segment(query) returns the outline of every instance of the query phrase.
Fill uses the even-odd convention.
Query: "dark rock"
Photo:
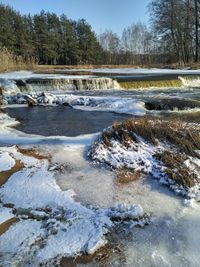
[[[24,80],[15,80],[17,86],[24,86],[25,88],[26,85],[26,81]]]
[[[38,105],[37,100],[36,100],[32,97],[28,95],[26,95],[25,98],[29,106],[34,106]]]
[[[192,100],[178,99],[172,98],[174,99],[162,99],[149,101],[145,102],[145,108],[149,110],[159,110],[157,111],[176,110],[174,109],[182,110],[189,109],[200,108],[200,102],[196,100]]]

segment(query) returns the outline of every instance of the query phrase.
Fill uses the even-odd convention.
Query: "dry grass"
[[[175,181],[178,185],[182,185],[185,188],[190,188],[194,186],[198,181],[197,175],[190,170],[186,167],[184,166],[184,162],[186,159],[187,158],[183,155],[179,153],[173,153],[169,151],[166,151],[161,154],[157,155],[156,154],[156,158],[163,162],[166,167],[166,169],[165,171],[171,180]]]
[[[127,184],[134,181],[138,180],[141,176],[141,171],[139,170],[133,171],[135,170],[124,168],[120,169],[118,169],[117,172],[117,182],[120,184]]]
[[[50,160],[50,155],[42,155],[38,153],[38,151],[32,148],[29,149],[25,148],[24,148],[17,146],[17,148],[18,152],[24,155],[29,157],[33,157],[39,160],[41,160],[45,159]]]
[[[17,160],[16,159],[15,164],[10,170],[0,172],[0,187],[8,181],[8,180],[11,176],[13,174],[19,171],[23,168],[24,168],[24,164],[21,161]]]
[[[189,188],[195,185],[198,182],[197,175],[184,165],[184,161],[190,156],[200,158],[200,154],[195,151],[200,150],[200,127],[180,122],[176,120],[172,121],[155,119],[140,118],[138,119],[129,119],[121,123],[114,123],[112,127],[107,131],[103,132],[102,139],[105,147],[111,146],[111,140],[113,139],[119,142],[126,147],[129,147],[132,142],[138,143],[138,136],[139,136],[154,145],[158,145],[159,142],[163,142],[169,144],[171,148],[175,148],[177,152],[166,151],[155,156],[158,159],[167,167],[165,171],[168,176],[178,184],[183,186],[185,188]],[[140,177],[140,173],[136,173],[132,170],[118,170],[119,172],[118,178],[121,183],[125,183],[131,181]]]
[[[178,80],[156,80],[138,81],[122,82],[118,82],[122,88],[127,89],[137,89],[148,88],[155,87],[153,88],[170,87],[180,87],[182,86],[182,82],[181,81],[177,79]]]
[[[10,227],[11,226],[13,226],[11,225],[19,221],[20,220],[16,218],[12,218],[0,224],[0,236],[6,232]]]
[[[63,258],[61,261],[60,266],[63,267],[74,267],[80,264],[81,265],[86,265],[91,263],[95,263],[97,265],[95,266],[107,267],[111,258],[113,255],[114,254],[118,254],[121,252],[118,246],[117,248],[116,245],[110,243],[99,249],[99,250],[92,254],[87,254],[74,258]]]
[[[24,57],[14,55],[14,54],[5,48],[3,47],[4,48],[0,48],[0,72],[12,71],[25,70],[31,70],[35,69],[37,61],[33,58],[28,59],[26,60],[22,58]]]
[[[137,134],[154,145],[157,145],[159,141],[166,142],[176,147],[179,151],[191,156],[200,157],[196,150],[200,150],[200,126],[194,126],[192,128],[190,124],[183,123],[177,120],[164,120],[154,119],[140,118],[138,119],[129,119],[121,123],[114,123],[109,131],[103,131],[102,138],[105,146],[110,146],[111,139],[115,139],[121,143],[125,146],[129,146],[130,142],[137,142]]]

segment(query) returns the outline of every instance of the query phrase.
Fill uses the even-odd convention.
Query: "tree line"
[[[148,6],[150,17],[150,29],[144,24],[139,22],[124,29],[121,37],[111,31],[107,30],[99,36],[99,41],[104,50],[104,59],[107,63],[124,64],[141,64],[164,63],[176,63],[176,62],[184,64],[200,61],[200,0],[152,0]]]
[[[102,49],[95,34],[92,30],[91,26],[83,19],[76,21],[68,19],[66,15],[57,16],[56,14],[43,11],[39,14],[33,16],[29,15],[22,15],[8,6],[0,5],[0,47],[5,47],[16,55],[22,56],[26,59],[32,58],[36,58],[40,64],[96,64],[101,63],[101,57]]]
[[[83,19],[76,21],[70,19],[65,15],[58,16],[56,14],[43,11],[39,14],[33,16],[29,15],[22,15],[8,6],[0,5],[0,47],[5,47],[10,51],[17,55],[21,56],[25,59],[36,58],[40,64],[67,64],[71,65],[82,64],[130,64],[135,65],[159,63],[167,64],[179,62],[185,64],[189,62],[198,62],[200,59],[200,0],[152,0],[148,7],[150,18],[150,26],[140,22],[132,24],[124,29],[121,36],[110,30],[106,30],[97,36],[88,23]]]

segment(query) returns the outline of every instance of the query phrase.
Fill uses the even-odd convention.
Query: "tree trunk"
[[[199,23],[198,8],[198,0],[194,0],[195,6],[195,46],[196,50],[195,57],[195,62],[198,62],[199,56]]]

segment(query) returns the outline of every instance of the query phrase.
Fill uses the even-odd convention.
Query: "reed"
[[[23,70],[32,70],[36,68],[37,60],[34,58],[25,59],[21,56],[17,56],[6,48],[5,47],[1,47],[3,48],[0,48],[0,72],[14,71]]]

